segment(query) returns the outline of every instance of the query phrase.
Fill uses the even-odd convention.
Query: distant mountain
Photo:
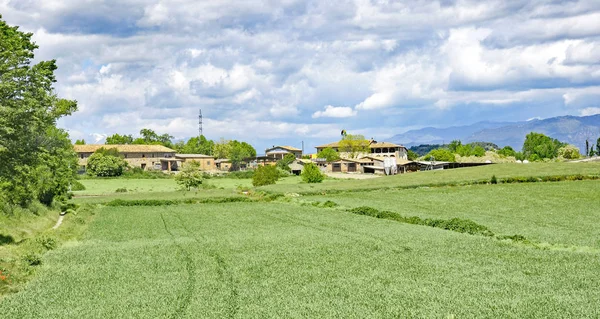
[[[408,131],[394,136],[389,141],[404,145],[408,147],[423,144],[438,144],[447,143],[455,139],[459,139],[464,143],[482,141],[494,143],[502,147],[508,145],[517,150],[521,149],[526,135],[532,131],[541,133],[576,146],[583,150],[585,146],[585,140],[589,139],[591,144],[595,145],[596,139],[600,137],[600,115],[584,116],[586,117],[566,116],[520,122],[479,122],[471,125],[442,128],[426,128]]]

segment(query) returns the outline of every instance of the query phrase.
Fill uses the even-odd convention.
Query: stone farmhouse
[[[373,157],[379,158],[388,157],[394,157],[397,159],[402,159],[407,160],[408,153],[406,147],[397,144],[386,142],[378,142],[374,140],[369,140],[369,147],[370,153],[364,153],[359,154],[354,158]],[[319,152],[326,148],[331,148],[338,152],[341,158],[346,159],[350,159],[350,154],[344,152],[340,152],[339,142],[334,142],[327,144],[321,145],[316,147],[318,153]]]
[[[168,171],[177,170],[179,160],[176,157],[176,151],[161,145],[112,145],[90,144],[88,145],[74,145],[75,152],[77,153],[81,169],[85,170],[88,158],[96,151],[101,148],[111,149],[115,148],[119,153],[123,155],[124,159],[132,167],[138,167],[145,170],[159,170]]]

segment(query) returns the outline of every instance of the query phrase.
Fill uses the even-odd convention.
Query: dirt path
[[[60,214],[59,218],[56,223],[52,228],[52,229],[56,229],[60,227],[64,219],[65,215]]]

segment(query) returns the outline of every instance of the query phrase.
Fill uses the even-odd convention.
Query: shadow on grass
[[[6,235],[0,234],[0,246],[5,245],[11,244],[15,243],[15,241],[13,237],[9,235]]]

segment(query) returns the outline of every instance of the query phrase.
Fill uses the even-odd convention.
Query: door
[[[348,172],[356,172],[357,170],[357,164],[355,163],[348,163]]]
[[[332,171],[335,172],[341,172],[341,163],[333,163],[332,166]]]

